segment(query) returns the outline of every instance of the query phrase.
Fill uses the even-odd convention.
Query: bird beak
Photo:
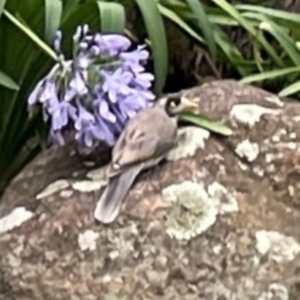
[[[199,97],[193,98],[191,99],[184,97],[181,98],[181,103],[185,111],[186,110],[194,110],[199,108]]]

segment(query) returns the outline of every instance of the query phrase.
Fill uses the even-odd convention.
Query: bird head
[[[164,98],[163,98],[159,100],[159,104],[163,106],[165,109],[168,115],[171,117],[175,116],[184,111],[189,111],[197,109],[199,105],[199,99],[197,98],[190,99],[186,97],[182,96],[172,96]]]

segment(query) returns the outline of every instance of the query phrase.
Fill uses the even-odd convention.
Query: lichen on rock
[[[255,236],[256,238],[256,248],[258,252],[262,255],[268,254],[271,259],[277,262],[290,261],[294,259],[300,252],[300,244],[296,242],[294,238],[284,235],[279,232],[273,231],[260,230],[256,232]]]
[[[272,283],[268,288],[268,290],[264,292],[259,296],[258,300],[270,300],[274,299],[283,300],[288,300],[289,298],[289,294],[287,288],[283,285],[275,283]]]
[[[259,154],[259,145],[256,143],[251,142],[249,141],[251,140],[247,139],[238,144],[235,151],[240,157],[245,158],[250,162],[252,162],[256,159]]]
[[[88,250],[92,251],[96,249],[96,241],[99,237],[99,233],[96,232],[92,230],[87,230],[82,233],[79,234],[78,239],[78,244],[81,250],[84,251]]]
[[[191,181],[185,181],[179,184],[170,185],[162,191],[164,200],[169,201],[171,204],[167,212],[166,231],[171,237],[181,240],[189,240],[204,232],[216,222],[217,216],[220,212],[221,214],[238,211],[238,204],[233,195],[229,193],[225,187],[219,183],[215,182],[208,186],[208,193],[201,184]]]
[[[41,192],[36,196],[36,199],[41,199],[51,195],[57,192],[65,189],[69,187],[70,183],[66,180],[61,179],[51,183]]]
[[[215,201],[220,203],[219,206],[219,212],[220,214],[236,212],[239,210],[238,202],[237,201],[233,194],[229,192],[227,188],[218,182],[216,181],[214,182],[208,186],[208,193],[212,199],[215,199]]]
[[[232,117],[242,123],[246,123],[249,127],[253,127],[255,124],[259,122],[262,116],[262,115],[269,114],[276,114],[280,113],[280,110],[278,110],[272,109],[255,104],[238,104],[234,105],[230,113],[231,117]]]
[[[106,184],[106,182],[104,181],[95,181],[87,180],[83,180],[81,181],[77,181],[72,184],[72,188],[75,190],[82,192],[90,192],[99,190],[100,188]]]
[[[167,232],[172,238],[188,240],[202,233],[215,223],[218,212],[216,205],[211,200],[208,194],[200,184],[190,181],[186,181],[180,184],[175,184],[168,187],[162,191],[164,199],[171,202],[171,206],[167,214],[167,220],[166,222]]]
[[[205,141],[210,137],[210,132],[204,129],[198,127],[190,126],[186,126],[188,127],[180,128],[178,131],[177,145],[172,149],[169,152],[166,157],[167,160],[172,161],[191,156],[193,156],[198,149],[204,149],[205,145]]]
[[[7,215],[0,219],[0,233],[3,233],[11,230],[22,225],[22,224],[30,219],[34,216],[33,212],[29,211],[24,207],[17,207],[13,210]]]

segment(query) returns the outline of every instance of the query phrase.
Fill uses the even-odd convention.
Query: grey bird
[[[177,129],[177,115],[182,111],[198,108],[198,103],[185,97],[173,96],[161,99],[152,107],[147,108],[139,112],[133,117],[128,122],[118,139],[112,151],[112,160],[107,171],[108,183],[98,202],[94,211],[94,218],[101,223],[108,224],[113,222],[118,217],[123,200],[140,172],[157,164],[163,159],[166,154],[176,143]]]

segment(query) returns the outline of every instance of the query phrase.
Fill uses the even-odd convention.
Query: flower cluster
[[[39,82],[28,98],[29,109],[38,103],[42,105],[44,120],[50,123],[50,140],[64,144],[64,129],[71,128],[74,132],[74,136],[80,146],[91,147],[96,142],[102,141],[107,144],[112,146],[128,120],[140,110],[152,104],[155,97],[150,90],[151,82],[154,78],[153,74],[145,72],[143,65],[150,55],[144,46],[138,46],[135,50],[129,51],[132,46],[130,40],[123,35],[111,34],[91,34],[87,25],[78,27],[73,39],[73,60],[66,60],[61,52],[62,33],[57,31],[54,41],[54,48],[58,55],[58,61],[46,77]]]

